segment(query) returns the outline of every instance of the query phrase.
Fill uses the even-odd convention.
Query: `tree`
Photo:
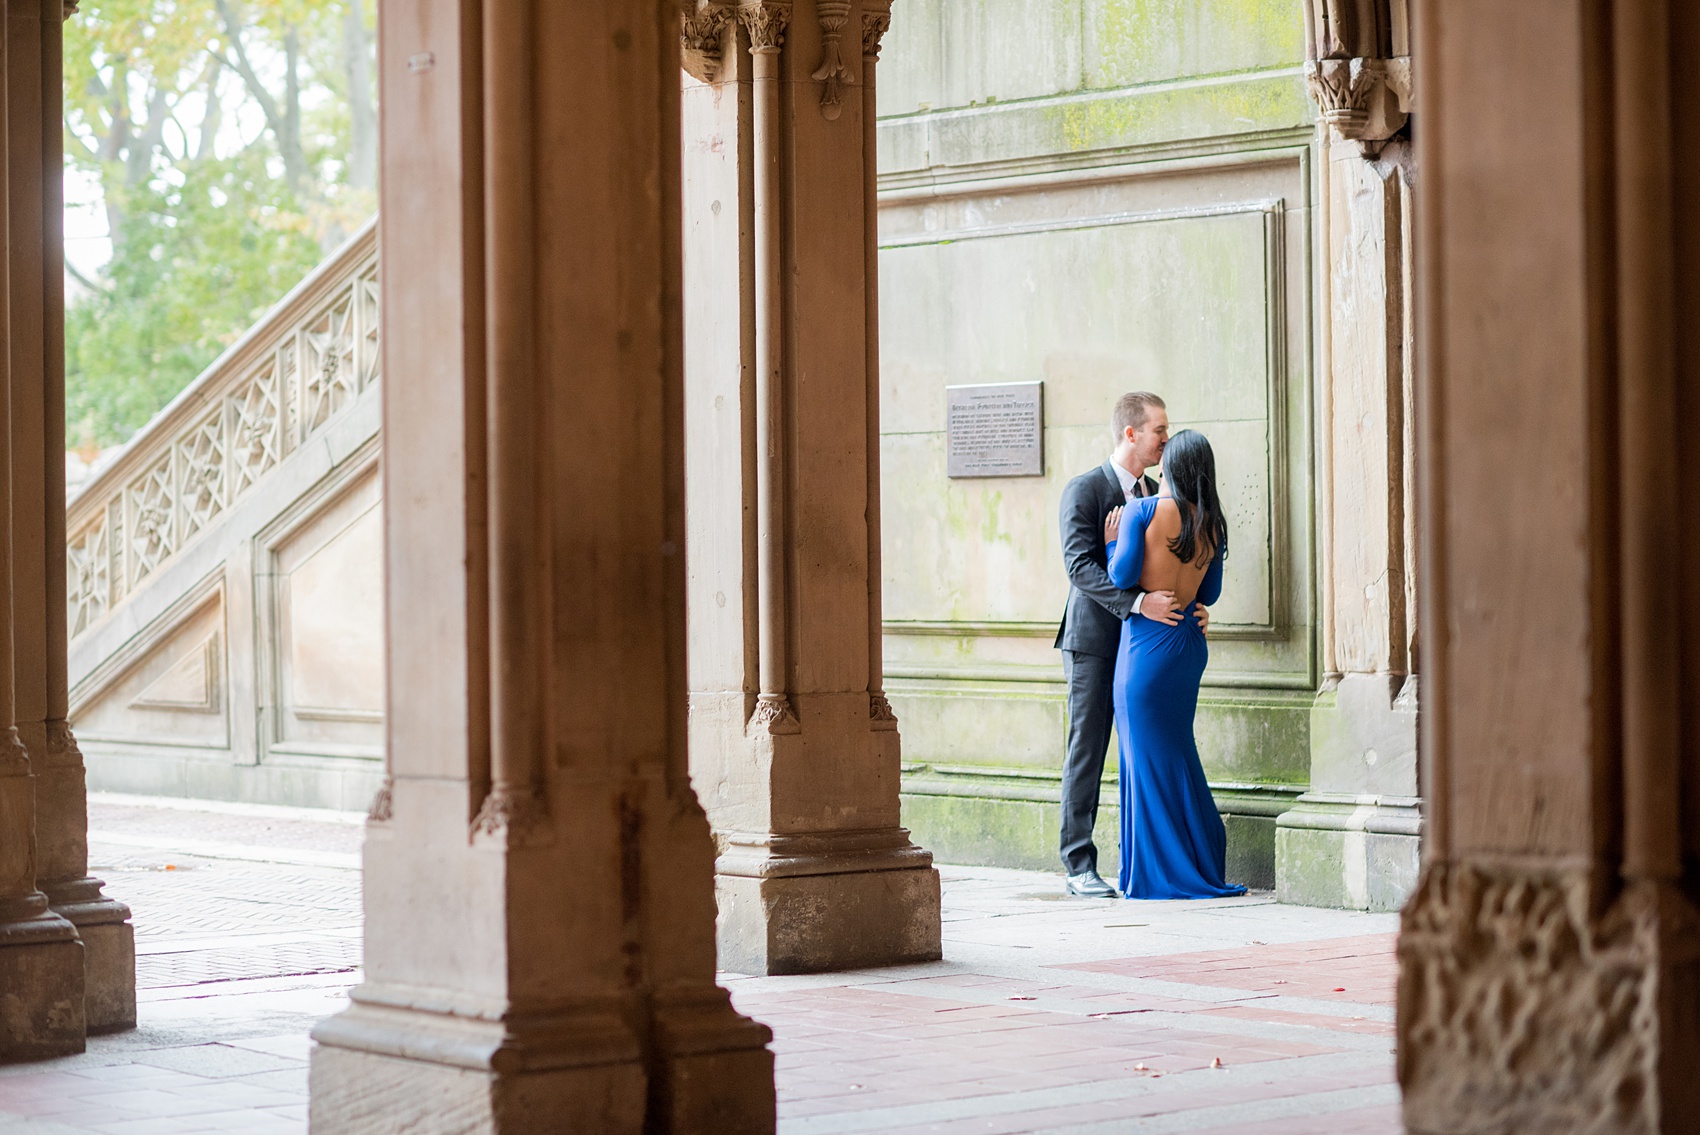
[[[83,448],[108,445],[127,438],[372,212],[376,204],[376,146],[371,25],[373,0],[86,0],[66,27],[66,166],[97,186],[112,242],[112,257],[91,279],[71,270],[78,287],[67,314],[67,409],[70,440]]]

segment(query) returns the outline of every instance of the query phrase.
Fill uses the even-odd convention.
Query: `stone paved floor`
[[[979,868],[945,867],[946,962],[812,977],[724,977],[740,1008],[775,1027],[782,1135],[1067,1133],[1071,1135],[1178,1132],[1247,1135],[1395,1135],[1401,1130],[1392,1072],[1393,917],[1284,907],[1263,896],[1192,903],[1092,902],[1065,898],[1056,875]],[[109,892],[132,904],[137,929],[140,1029],[92,1041],[82,1057],[0,1069],[0,1132],[12,1135],[191,1135],[203,1132],[305,1135],[307,1029],[339,1008],[359,973],[359,815],[96,797],[91,803],[91,854]]]

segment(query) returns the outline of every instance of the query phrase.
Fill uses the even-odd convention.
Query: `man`
[[[1098,809],[1101,778],[1112,726],[1114,669],[1121,636],[1121,622],[1132,614],[1173,624],[1179,620],[1172,591],[1145,593],[1119,590],[1109,581],[1104,530],[1109,512],[1158,491],[1157,483],[1144,473],[1159,463],[1169,432],[1165,403],[1154,393],[1134,392],[1118,399],[1112,416],[1116,442],[1112,456],[1102,466],[1073,478],[1063,491],[1061,507],[1062,551],[1072,589],[1054,645],[1062,651],[1067,691],[1068,732],[1061,793],[1061,849],[1069,894],[1113,899],[1118,894],[1097,872],[1097,850],[1092,837]],[[1208,612],[1198,609],[1200,626],[1208,626]]]

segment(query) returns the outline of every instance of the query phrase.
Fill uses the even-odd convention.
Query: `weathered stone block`
[[[1361,843],[1362,833],[1354,833],[1278,828],[1275,837],[1276,890],[1279,901],[1304,905],[1344,908],[1357,907],[1346,878],[1347,838]]]
[[[71,934],[68,925],[54,917],[67,936],[52,940],[0,945],[0,1062],[41,1059],[84,1052],[86,1023],[84,1003],[84,946]]]
[[[640,1135],[644,1132],[645,1080],[641,1066],[625,1063],[507,1074],[322,1045],[313,1050],[310,1071],[310,1128],[314,1135],[369,1135],[377,1131],[405,1131],[412,1135],[532,1135],[593,1131],[610,1135]]]
[[[938,960],[942,955],[940,932],[940,888],[937,870],[927,868],[761,878],[717,875],[719,968],[745,974],[796,974]]]
[[[1416,885],[1419,867],[1419,840],[1417,835],[1345,828],[1289,827],[1285,815],[1278,823],[1275,839],[1276,896],[1281,902],[1347,909],[1391,911],[1400,909]]]
[[[902,796],[904,822],[918,843],[931,849],[939,862],[1052,871],[1060,870],[1058,843],[1059,807],[1055,801],[1010,799],[974,793],[971,786],[963,786],[961,793],[911,792]],[[1227,835],[1227,879],[1252,889],[1267,890],[1275,887],[1275,823],[1273,814],[1248,814],[1229,810],[1244,802],[1238,794],[1221,803]],[[1120,865],[1120,814],[1115,781],[1106,781],[1094,834],[1101,873],[1111,879]]]
[[[1272,817],[1225,814],[1223,818],[1227,834],[1226,881],[1243,885],[1252,890],[1269,890],[1275,887],[1275,821]]]
[[[85,953],[85,1008],[87,1033],[95,1035],[135,1028],[137,1021],[134,927],[127,921],[78,926]]]
[[[1060,819],[1057,801],[1007,799],[976,795],[965,787],[961,794],[906,793],[902,798],[903,820],[917,842],[931,850],[939,862],[1045,871],[1060,871],[1059,842]],[[1115,803],[1116,788],[1113,782],[1106,784],[1094,834],[1101,871],[1113,873],[1119,861],[1119,810]]]
[[[768,1048],[702,1054],[670,1058],[665,1065],[668,1081],[661,1094],[663,1112],[657,1129],[676,1135],[693,1135],[698,1132],[720,1135],[772,1135],[776,1126],[776,1097],[772,1087],[774,1055]]]

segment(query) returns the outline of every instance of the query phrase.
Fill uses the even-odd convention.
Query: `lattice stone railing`
[[[68,613],[72,638],[98,623],[151,575],[184,550],[271,471],[312,438],[380,377],[377,233],[375,220],[330,256],[152,420],[79,493],[68,506]]]

